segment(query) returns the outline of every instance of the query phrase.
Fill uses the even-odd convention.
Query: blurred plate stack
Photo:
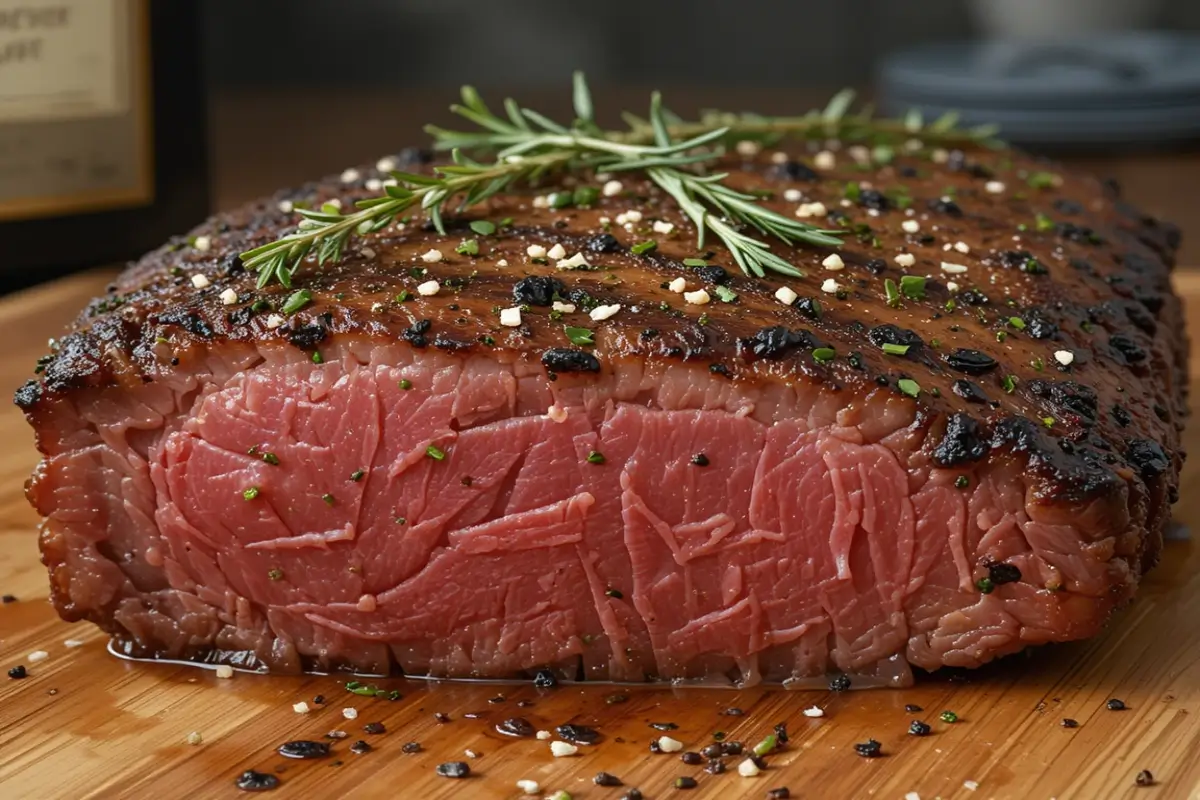
[[[896,116],[916,107],[929,119],[951,110],[958,112],[965,124],[997,123],[1001,128],[1001,137],[1022,146],[1053,150],[1108,149],[1116,147],[1169,147],[1200,139],[1200,36],[1155,32],[1100,32],[1071,36],[995,38],[979,42],[936,45],[897,54],[883,62],[878,84],[882,109]]]

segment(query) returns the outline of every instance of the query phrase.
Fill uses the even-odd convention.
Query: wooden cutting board
[[[763,798],[771,788],[790,787],[792,797],[825,798],[985,798],[1200,798],[1200,542],[1172,542],[1138,598],[1097,640],[1040,649],[971,674],[933,677],[908,690],[842,693],[756,689],[746,691],[597,686],[537,690],[530,686],[384,681],[404,695],[398,701],[354,696],[335,677],[274,677],[240,674],[228,681],[194,667],[123,662],[106,653],[104,637],[89,626],[62,624],[46,602],[46,579],[36,549],[35,516],[22,499],[22,484],[36,461],[29,430],[14,406],[0,408],[0,591],[20,599],[0,607],[0,666],[27,665],[31,677],[14,681],[0,676],[0,798],[220,798],[241,796],[233,780],[247,768],[277,774],[282,783],[271,798],[516,798],[518,779],[536,779],[546,793],[563,788],[580,800],[620,797],[622,790],[593,785],[592,776],[605,769],[652,798]],[[0,384],[7,391],[21,384],[50,337],[112,276],[105,272],[86,274],[0,301],[0,339],[8,350],[0,366]],[[752,745],[785,721],[792,739],[761,776],[709,775],[671,755],[650,755],[649,742],[662,734],[649,723],[677,724],[669,735],[698,751],[719,731]],[[545,741],[500,737],[493,725],[516,715],[545,730],[567,722],[596,726],[605,740],[572,757],[553,758]],[[287,739],[319,739],[335,728],[349,733],[328,759],[297,762],[274,752]],[[1200,472],[1186,470],[1176,518],[1200,530]],[[1188,301],[1191,330],[1200,330],[1200,274],[1183,274],[1177,283]],[[473,775],[464,781],[438,777],[433,768],[449,760],[469,761]],[[852,746],[873,737],[883,743],[884,758],[863,759]],[[906,735],[913,716],[931,722],[933,734],[923,738]],[[686,776],[699,780],[691,792],[673,788],[674,779]],[[1135,775],[1150,769],[1157,785],[1136,788]],[[351,754],[349,745],[360,738],[374,746],[369,754]],[[955,711],[960,721],[951,725],[937,720],[943,710]],[[382,722],[387,733],[366,735],[363,725]],[[1106,710],[1109,698],[1123,699],[1129,710]],[[801,710],[817,705],[826,716],[807,719]],[[50,657],[31,665],[27,654],[40,649]],[[416,755],[401,752],[408,741],[422,745]],[[305,715],[292,710],[302,700],[314,708]],[[342,717],[346,707],[358,709],[356,721]],[[905,713],[906,703],[924,707],[920,714]],[[1076,729],[1061,726],[1065,716],[1079,721]],[[203,742],[186,743],[194,731]]]

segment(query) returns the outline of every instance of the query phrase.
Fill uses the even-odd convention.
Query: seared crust
[[[738,188],[772,193],[764,203],[787,215],[800,204],[783,198],[789,188],[830,210],[815,223],[846,230],[839,271],[821,265],[832,250],[771,246],[808,274],[802,278],[746,278],[713,236],[699,253],[694,229],[672,203],[645,181],[624,175],[622,191],[587,208],[535,208],[536,191],[498,197],[449,220],[445,238],[420,219],[356,240],[338,265],[302,267],[293,287],[310,290],[312,301],[275,328],[268,324],[292,292],[276,285],[259,291],[237,254],[294,229],[296,219],[280,203],[352,202],[375,194],[363,182],[387,177],[367,167],[349,184],[335,177],[220,215],[127,268],[106,296],[92,302],[15,398],[37,429],[55,402],[101,386],[137,386],[189,368],[201,353],[227,340],[283,341],[314,354],[332,337],[363,337],[450,350],[505,349],[545,364],[550,379],[586,381],[589,370],[630,358],[695,361],[731,381],[811,381],[850,397],[888,386],[917,407],[932,461],[942,467],[968,466],[999,448],[1026,454],[1037,481],[1036,503],[1091,509],[1101,530],[1119,520],[1139,537],[1125,549],[1140,572],[1156,559],[1181,466],[1180,432],[1186,412],[1187,352],[1181,307],[1169,284],[1178,231],[1126,207],[1114,186],[1084,177],[1044,172],[1056,169],[1010,151],[902,154],[887,166],[866,171],[843,152],[835,169],[816,172],[795,151],[785,164],[765,156],[722,164]],[[527,256],[528,246],[583,253],[592,268],[565,271]],[[889,304],[884,283],[907,275],[926,276],[923,300],[905,295]],[[712,302],[694,306],[667,285],[680,276],[690,291],[706,287]],[[594,329],[594,348],[570,343],[563,325]],[[492,235],[478,236],[467,227],[470,220],[511,221]],[[521,304],[521,326],[500,326],[499,310]],[[544,305],[546,291],[580,308],[564,315]],[[620,303],[619,313],[595,322],[582,309]],[[643,216],[629,226],[602,223],[632,209]],[[726,271],[690,268],[682,260],[701,256]],[[442,285],[435,297],[419,296],[417,286],[434,278]],[[463,239],[478,239],[478,256],[454,252]],[[774,294],[785,285],[801,298],[786,306]],[[658,248],[636,256],[629,247],[653,238]],[[408,151],[406,169],[422,169],[423,155]],[[717,283],[738,295],[733,303],[718,299]],[[882,344],[910,345],[904,354],[885,353]],[[834,359],[814,358],[813,348],[832,348]],[[654,232],[653,220],[674,224],[671,233]],[[421,260],[433,248],[444,254],[437,264]],[[916,258],[913,267],[897,265],[901,252]],[[836,295],[821,288],[830,279],[842,288]],[[906,219],[920,223],[915,234],[901,227]],[[198,274],[211,284],[199,290],[192,283]],[[231,305],[220,298],[230,288],[237,294]],[[947,273],[941,262],[967,267]]]

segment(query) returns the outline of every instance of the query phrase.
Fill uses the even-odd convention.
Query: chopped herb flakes
[[[435,445],[431,444],[426,449],[426,455],[434,460],[441,461],[445,459],[446,453]]]
[[[820,364],[826,364],[833,360],[836,356],[836,352],[832,348],[824,347],[817,348],[812,351],[812,356],[815,361]]]
[[[578,346],[589,346],[594,345],[594,332],[589,329],[580,327],[564,326],[564,332],[571,343]]]
[[[653,240],[647,240],[633,245],[630,249],[631,252],[636,255],[643,255],[654,251],[657,247],[657,242]]]
[[[479,245],[477,239],[467,239],[469,240],[464,240],[455,248],[455,252],[460,254],[474,256],[479,254]]]
[[[277,581],[283,579],[283,571],[278,568],[273,568],[267,571],[267,575],[268,579],[273,581]]]
[[[970,480],[968,476],[964,475],[959,475],[955,480],[954,484],[956,488],[961,489],[968,488],[970,484]]]
[[[910,275],[901,277],[899,284],[900,293],[909,298],[915,300],[922,300],[925,296],[926,279],[923,277]]]
[[[903,356],[909,351],[910,347],[909,345],[902,345],[890,343],[884,343],[881,348],[886,354]]]
[[[1037,231],[1044,232],[1053,231],[1055,228],[1055,223],[1050,218],[1043,214],[1037,213],[1035,220],[1035,227]]]
[[[260,493],[259,487],[255,486],[251,486],[243,491],[242,495],[245,500],[250,501],[258,497]]]
[[[587,455],[586,459],[588,463],[599,465],[606,463],[606,458],[602,453],[593,450]]]
[[[1010,325],[1018,330],[1023,330],[1026,328],[1026,324],[1023,319],[1019,317],[1014,316],[1010,317],[1008,321]]]
[[[485,220],[474,220],[469,223],[470,230],[480,235],[485,236],[495,233],[496,227],[492,222]]]
[[[294,314],[306,306],[313,299],[310,291],[306,289],[301,289],[292,293],[281,308],[282,313],[286,315]]]
[[[335,504],[335,499],[333,495],[328,493],[324,493],[321,498],[327,505],[332,506]]]
[[[410,390],[414,387],[411,381],[407,379],[401,379],[399,382],[399,388],[403,390]]]
[[[921,389],[918,383],[914,380],[905,378],[898,381],[897,386],[902,393],[914,398],[918,397]]]
[[[704,259],[698,258],[687,258],[683,260],[683,265],[691,267],[706,267],[708,262]]]
[[[361,481],[365,474],[365,471],[362,469],[357,469],[352,473],[350,477],[352,481],[357,482]]]
[[[959,721],[958,715],[955,712],[947,710],[942,712],[939,718],[944,722],[952,724]]]
[[[977,589],[983,594],[990,594],[994,589],[995,584],[990,578],[985,577],[978,580],[975,584]],[[952,722],[955,720],[945,720],[945,714],[943,714],[943,720]]]
[[[265,463],[276,466],[279,465],[280,461],[276,454],[272,452],[264,452],[261,457]]]
[[[901,296],[896,284],[892,279],[889,278],[884,280],[884,285],[887,303],[891,308],[899,307],[901,300]]]
[[[735,303],[738,299],[739,295],[734,291],[725,286],[715,286],[715,292],[721,301],[727,303]]]
[[[1005,392],[1010,394],[1013,393],[1018,382],[1018,378],[1012,374],[1004,376],[1002,380],[1002,387]]]

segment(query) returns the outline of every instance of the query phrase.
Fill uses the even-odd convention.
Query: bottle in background
[[[199,42],[201,0],[0,0],[0,291],[8,291],[75,270],[132,259],[200,221],[208,211],[205,128],[206,112]]]

